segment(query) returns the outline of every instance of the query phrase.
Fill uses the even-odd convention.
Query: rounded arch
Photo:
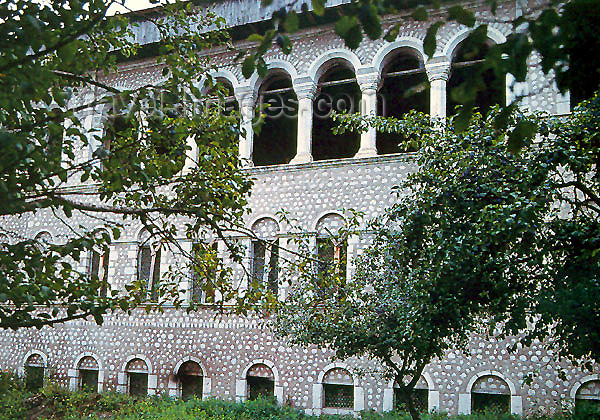
[[[28,352],[24,356],[23,360],[22,367],[26,366],[27,361],[33,356],[38,355],[42,358],[43,367],[47,367],[48,365],[48,356],[43,352],[39,350],[32,350]]]
[[[308,75],[313,82],[317,83],[321,75],[329,68],[329,64],[333,64],[336,62],[346,62],[350,64],[355,74],[362,65],[357,55],[349,50],[341,48],[330,50],[320,55],[317,59],[313,61],[308,71]]]
[[[504,381],[508,385],[510,392],[511,396],[516,395],[516,388],[513,382],[500,372],[491,370],[488,370],[477,373],[473,376],[471,378],[467,384],[466,389],[466,393],[471,393],[473,386],[478,379],[485,376],[494,376],[498,377]]]
[[[403,37],[391,43],[388,43],[381,48],[379,50],[375,55],[372,61],[372,65],[377,71],[380,76],[382,75],[382,71],[387,61],[400,50],[408,50],[417,55],[420,62],[424,64],[427,60],[423,48],[422,42],[420,39],[413,37]]]
[[[126,358],[125,361],[122,366],[121,372],[126,372],[128,363],[132,361],[132,360],[139,359],[145,362],[148,370],[148,374],[152,374],[154,372],[152,364],[149,358],[141,354],[137,354],[135,355],[131,355]]]
[[[56,234],[51,230],[53,229],[45,228],[41,230],[37,231],[33,237],[35,240],[39,240],[41,238],[45,237],[49,238],[50,242],[56,238]]]
[[[324,378],[327,373],[333,369],[342,369],[348,372],[351,377],[352,377],[354,386],[358,386],[359,384],[357,376],[353,374],[349,367],[344,363],[338,362],[334,362],[324,367],[319,374],[317,384],[323,384]]]
[[[103,370],[103,364],[101,358],[96,354],[92,352],[84,352],[79,355],[75,360],[73,365],[73,369],[79,369],[79,365],[82,359],[86,357],[90,357],[94,359],[98,365],[98,370]]]
[[[205,366],[201,360],[199,358],[189,355],[180,360],[176,363],[173,371],[173,375],[177,375],[182,365],[187,362],[194,362],[198,364],[202,370],[203,376],[208,376],[207,374],[207,370]]]
[[[593,374],[584,377],[577,381],[572,388],[570,394],[571,399],[574,401],[576,398],[577,393],[581,387],[582,386],[588,382],[593,381],[600,381],[600,374]]]
[[[274,217],[269,216],[265,216],[256,219],[250,224],[249,229],[255,234],[260,235],[261,233],[265,233],[265,237],[268,237],[269,233],[272,236],[276,236],[282,234],[280,224]]]
[[[275,385],[278,386],[280,385],[280,378],[279,373],[275,365],[271,361],[264,359],[256,359],[247,364],[246,367],[242,370],[241,379],[246,379],[248,371],[254,366],[258,364],[262,364],[270,368],[273,374],[274,378]]]
[[[468,28],[464,28],[452,36],[443,48],[442,53],[451,62],[457,49],[461,42],[465,40],[472,31],[472,29]],[[488,27],[487,32],[487,37],[492,41],[497,44],[505,43],[506,39],[505,35],[498,30],[492,27]]]
[[[321,222],[326,219],[327,216],[336,216],[341,217],[346,223],[346,218],[343,213],[342,213],[338,211],[326,211],[321,213],[320,213],[316,219],[312,227],[313,228],[313,232],[316,232]]]
[[[272,60],[266,63],[267,69],[267,79],[270,72],[279,70],[280,71],[287,74],[292,81],[298,78],[298,74],[296,69],[290,62],[283,60]],[[259,77],[258,73],[255,71],[248,81],[248,85],[253,93],[258,94],[260,86],[265,79],[266,78]]]
[[[427,385],[428,390],[435,390],[434,382],[431,376],[428,372],[422,372],[421,375],[424,378]],[[388,388],[393,389],[396,381],[395,379],[391,379],[388,384]]]

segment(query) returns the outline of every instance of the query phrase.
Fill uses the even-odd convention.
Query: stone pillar
[[[294,90],[297,96],[298,102],[298,119],[297,142],[297,153],[290,163],[293,164],[312,162],[312,130],[313,108],[313,102],[317,89],[316,85],[312,80],[297,84],[294,82]]]
[[[521,416],[523,413],[523,406],[522,397],[518,395],[511,395],[511,414],[513,414]]]
[[[243,167],[249,167],[253,166],[252,156],[253,146],[253,122],[256,103],[256,93],[248,87],[236,89],[235,96],[240,106],[241,120],[241,128],[242,134],[240,135],[239,148],[239,157]]]
[[[358,386],[354,386],[354,411],[356,412],[360,412],[364,410],[365,408],[365,400],[364,391],[363,387]]]
[[[428,392],[428,411],[430,412],[435,411],[439,411],[439,391],[430,389]]]
[[[236,396],[235,401],[238,402],[242,402],[246,401],[247,397],[247,380],[238,378],[237,380],[236,378]]]
[[[471,412],[471,394],[469,393],[461,393],[459,394],[458,405],[458,414],[470,414]]]
[[[430,84],[430,117],[437,119],[442,119],[446,117],[447,82],[448,82],[450,74],[450,62],[447,61],[446,57],[433,57],[425,66]]]
[[[393,411],[394,407],[394,392],[393,388],[386,388],[385,390],[384,388],[383,401],[383,412],[386,412]]]
[[[377,116],[377,92],[380,86],[380,78],[379,73],[369,73],[358,77],[357,80],[361,90],[361,102],[360,111],[362,116]],[[371,127],[366,131],[361,133],[360,149],[354,157],[371,157],[377,155],[376,142],[376,129]]]
[[[203,377],[203,384],[202,399],[205,399],[210,397],[211,396],[212,388],[212,382],[210,377]]]

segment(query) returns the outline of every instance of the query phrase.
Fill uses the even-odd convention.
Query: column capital
[[[243,86],[235,88],[234,93],[236,99],[240,105],[240,107],[247,106],[254,107],[257,99],[257,92],[253,90],[250,86]]]
[[[376,91],[380,88],[381,84],[381,78],[378,72],[369,73],[357,75],[357,82],[362,92],[369,90],[373,90]]]
[[[426,72],[428,76],[430,82],[435,80],[439,80],[448,81],[450,74],[451,64],[446,57],[434,57],[425,64]]]
[[[294,91],[298,99],[298,100],[303,99],[314,99],[315,96],[318,89],[317,84],[312,81],[303,81],[297,84],[294,80],[293,87]]]

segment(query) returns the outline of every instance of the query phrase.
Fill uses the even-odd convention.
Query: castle
[[[331,124],[319,104],[354,106],[366,114],[378,112],[396,117],[413,108],[441,118],[454,111],[447,91],[466,77],[462,69],[477,64],[478,57],[467,57],[461,49],[470,29],[452,22],[439,29],[436,53],[430,59],[423,53],[423,41],[429,22],[411,22],[402,27],[394,42],[364,39],[356,50],[347,49],[331,24],[304,27],[292,36],[293,50],[288,56],[275,47],[266,53],[267,77],[243,78],[239,64],[234,64],[235,51],[215,50],[210,59],[219,66],[213,76],[231,89],[233,102],[240,109],[246,130],[240,141],[240,156],[255,183],[248,203],[252,211],[245,222],[261,238],[276,239],[283,248],[289,236],[275,214],[283,208],[312,231],[315,248],[320,238],[343,221],[342,209],[355,209],[372,218],[392,203],[391,187],[399,184],[414,167],[410,154],[397,149],[392,136],[370,130],[361,134],[331,134]],[[181,279],[187,298],[206,303],[193,312],[167,307],[163,313],[137,310],[131,315],[111,313],[100,327],[90,320],[78,320],[38,330],[26,329],[0,332],[0,368],[18,371],[37,381],[51,376],[74,389],[84,386],[135,394],[212,397],[241,401],[265,394],[311,413],[356,413],[363,410],[391,411],[396,401],[394,382],[384,379],[370,360],[356,359],[332,362],[330,350],[291,346],[273,336],[258,319],[233,315],[214,316],[210,296],[195,289],[192,281]],[[499,343],[474,336],[466,351],[454,350],[426,367],[417,390],[423,409],[466,414],[493,404],[518,415],[584,400],[600,400],[600,378],[558,359],[539,342],[510,354],[506,349],[515,339]],[[168,252],[154,252],[145,242],[146,231],[131,225],[103,256],[93,252],[81,264],[80,269],[105,275],[113,289],[122,287],[137,276],[159,277],[172,261]],[[484,109],[495,103],[510,103],[517,95],[526,94],[521,107],[561,115],[569,113],[569,96],[561,95],[533,58],[526,83],[514,83],[509,74],[505,80],[489,80],[490,90],[476,104]],[[217,0],[210,8],[234,29],[267,20],[285,2],[277,1],[263,7],[260,0]],[[106,76],[104,82],[115,87],[133,87],[160,79],[160,70],[152,59],[121,63],[117,73]],[[70,235],[65,226],[47,212],[42,212],[6,227],[26,237],[60,239]],[[249,238],[238,238],[247,243],[249,271],[267,273],[282,300],[287,290],[266,267],[277,257]],[[489,43],[502,43],[513,27],[491,16],[486,5],[473,2],[478,21],[489,21]],[[270,118],[257,136],[250,127],[257,100],[277,104],[268,112],[285,113],[290,99],[294,109],[287,118]],[[499,3],[497,16],[511,19],[523,12],[522,1]],[[136,35],[145,43],[155,42],[157,35],[139,14]],[[352,274],[350,261],[365,243],[349,240],[342,253],[348,259],[347,276]],[[89,127],[101,126],[104,116],[92,112],[84,118]],[[425,82],[427,87],[406,98],[402,93]],[[385,16],[384,27],[390,27],[399,16]],[[531,383],[524,383],[523,378],[530,373],[537,373]],[[217,252],[224,252],[223,243],[216,242]],[[334,8],[344,1],[333,1],[327,4]],[[563,380],[557,373],[561,369],[567,374]],[[357,368],[368,372],[359,376]],[[239,48],[247,41],[236,41]]]

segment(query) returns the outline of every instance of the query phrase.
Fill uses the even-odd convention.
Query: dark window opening
[[[600,399],[590,399],[576,398],[575,403],[575,412],[576,416],[583,418],[584,415],[590,416],[591,415],[595,415],[600,417]],[[593,418],[598,418],[597,416]]]
[[[473,106],[484,115],[496,104],[502,105],[506,103],[506,77],[497,78],[492,68],[486,68],[484,60],[490,49],[490,45],[477,43],[468,37],[459,47],[453,59],[450,77],[447,88],[448,95],[447,100],[447,115],[454,115],[456,106],[463,103],[469,106]],[[475,88],[481,89],[472,99]],[[476,76],[481,73],[481,78]]]
[[[195,258],[192,267],[192,294],[191,298],[194,303],[215,303],[215,285],[217,274],[217,261],[218,245],[216,241],[211,244],[195,243],[192,246],[192,253]]]
[[[323,387],[325,396],[324,401],[324,406],[328,408],[341,408],[354,409],[354,388],[352,385],[324,384]]]
[[[414,389],[412,395],[413,404],[419,412],[428,412],[428,389]],[[394,388],[394,408],[398,411],[407,411],[405,399],[400,389],[398,388]]]
[[[177,375],[181,389],[181,396],[183,399],[187,399],[191,397],[202,398],[203,386],[203,372],[200,366],[195,361],[186,361],[179,369]]]
[[[347,255],[347,241],[335,241],[331,238],[317,238],[318,269],[319,273],[334,273],[345,278],[346,273]]]
[[[36,392],[40,390],[43,386],[44,382],[44,368],[40,366],[25,366],[25,381],[26,389],[31,392]]]
[[[502,394],[493,394],[489,393],[471,392],[471,408],[472,412],[487,412],[491,411],[495,412],[508,413],[510,412],[510,395]]]
[[[106,297],[108,289],[108,273],[110,253],[108,248],[104,253],[100,254],[98,251],[92,250],[90,258],[89,271],[89,275],[91,279],[95,280],[100,282],[100,297]]]
[[[129,390],[128,388],[129,395],[136,397],[144,397],[147,395],[148,387],[148,373],[140,373],[128,372],[128,376]]]
[[[400,118],[411,110],[427,113],[429,109],[429,85],[426,73],[423,65],[417,57],[404,53],[393,58],[383,69],[383,83],[379,91],[377,115],[388,117]],[[377,148],[378,154],[386,154],[413,151],[417,149],[417,139],[408,139],[397,133],[377,132]]]
[[[333,111],[340,113],[344,111],[351,113],[358,112],[361,95],[360,89],[355,79],[355,75],[353,71],[338,64],[325,72],[319,80],[319,87],[320,91],[313,103],[312,153],[314,161],[322,160],[353,157],[360,148],[360,133],[348,131],[342,134],[334,134],[332,130],[338,124],[330,117]]]
[[[251,252],[252,258],[252,281],[262,285],[266,284],[267,287],[272,293],[277,294],[278,288],[278,271],[279,241],[277,240],[266,242],[262,240],[252,241],[252,248]]]
[[[98,380],[99,374],[98,370],[80,369],[79,372],[80,384],[80,389],[91,392],[98,392]]]
[[[289,163],[296,153],[297,144],[298,106],[297,98],[292,88],[292,82],[288,75],[276,74],[266,80],[261,87],[259,94],[259,111],[265,117],[261,124],[255,125],[253,152],[253,162],[255,166],[263,166]]]
[[[274,381],[268,378],[262,377],[248,376],[247,379],[248,395],[248,399],[252,401],[259,397],[268,398],[272,398],[274,395]]]
[[[158,302],[160,283],[160,269],[161,251],[160,246],[153,256],[152,249],[149,245],[143,245],[139,247],[138,258],[138,280],[141,284],[141,286],[151,302]]]

